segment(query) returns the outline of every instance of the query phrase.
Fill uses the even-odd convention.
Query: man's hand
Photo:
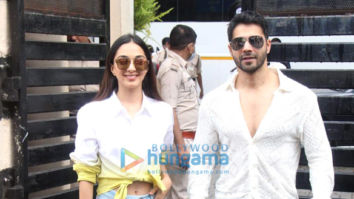
[[[176,145],[176,149],[178,154],[179,160],[179,165],[185,169],[188,169],[189,155],[189,151],[187,147],[184,142],[184,140],[182,136],[182,132],[179,127],[179,124],[175,108],[173,109],[174,117],[174,131],[173,129],[174,137],[174,141]]]
[[[184,148],[184,146],[179,147],[178,145],[177,148],[178,146],[177,151],[179,159],[179,164],[183,169],[187,170],[189,167],[190,153],[188,149],[189,148]]]
[[[199,98],[202,99],[204,95],[204,93],[202,89],[200,92]]]

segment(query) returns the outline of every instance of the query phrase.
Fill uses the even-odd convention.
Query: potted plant
[[[151,35],[150,28],[150,23],[154,21],[162,21],[162,19],[161,18],[169,13],[174,9],[172,8],[171,8],[166,11],[165,11],[158,13],[160,6],[157,0],[135,0],[134,3],[134,30],[137,31],[142,32],[145,36],[144,40]]]

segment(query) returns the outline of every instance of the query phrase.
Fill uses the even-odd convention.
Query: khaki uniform
[[[168,51],[168,55],[160,67],[157,77],[158,83],[158,88],[162,99],[176,109],[177,116],[181,131],[196,131],[197,125],[199,104],[196,89],[196,85],[192,78],[188,73],[186,69],[187,62],[181,57],[172,51]],[[184,172],[185,170],[175,164],[167,166],[172,183],[172,187],[167,197],[169,199],[187,199],[188,197],[187,191],[188,179],[188,175]],[[184,140],[186,145],[192,144],[193,140],[185,138]],[[178,153],[175,149],[170,153]]]
[[[187,71],[195,81],[198,76],[198,74],[201,74],[201,64],[200,55],[196,54],[193,58],[192,60],[188,61],[186,69],[187,69]]]
[[[167,58],[168,50],[169,49],[165,49],[160,51],[159,51],[155,54],[152,56],[152,62],[157,65],[161,66],[162,62]]]
[[[187,63],[184,59],[172,51],[169,51],[168,55],[166,59],[162,64],[160,68],[157,76],[158,84],[158,88],[161,96],[163,100],[171,105],[176,111],[181,130],[186,131],[195,131],[197,126],[198,114],[198,109],[199,107],[197,94],[194,81],[185,68]]]

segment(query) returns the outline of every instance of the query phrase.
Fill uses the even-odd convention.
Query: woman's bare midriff
[[[130,185],[128,187],[128,195],[142,195],[149,194],[153,187],[154,186],[150,183],[141,181],[135,181]]]

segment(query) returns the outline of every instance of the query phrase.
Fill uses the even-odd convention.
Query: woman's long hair
[[[114,43],[110,49],[107,56],[106,61],[106,67],[104,73],[103,78],[100,84],[99,90],[93,100],[97,101],[102,100],[107,98],[111,95],[113,91],[115,91],[119,89],[118,81],[111,71],[111,67],[114,63],[114,58],[118,49],[123,45],[130,42],[133,42],[142,48],[146,57],[149,62],[148,66],[148,70],[144,79],[142,83],[142,89],[145,95],[149,97],[158,100],[162,100],[157,90],[156,81],[155,70],[154,72],[153,64],[151,59],[151,55],[147,46],[141,38],[136,35],[129,34],[125,34],[118,38]]]

